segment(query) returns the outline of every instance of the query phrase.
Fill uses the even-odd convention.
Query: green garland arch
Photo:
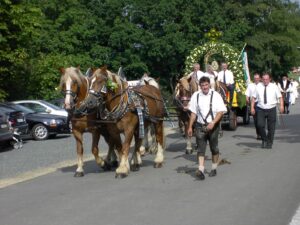
[[[185,64],[185,74],[189,74],[193,69],[193,64],[199,62],[199,61],[203,55],[204,56],[209,53],[212,54],[220,54],[225,60],[228,64],[230,69],[233,73],[236,84],[236,91],[244,94],[246,89],[246,83],[244,77],[243,67],[242,60],[240,56],[240,53],[230,45],[225,43],[211,41],[204,44],[193,49],[190,54],[186,59]]]

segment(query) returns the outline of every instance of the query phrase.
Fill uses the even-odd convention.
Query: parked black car
[[[25,115],[26,121],[28,124],[28,134],[29,134],[36,140],[44,140],[49,138],[47,137],[54,137],[58,134],[69,134],[70,132],[69,125],[68,127],[67,121],[67,117],[48,114],[43,114],[37,113],[30,109],[26,107],[17,104],[11,103],[6,103],[8,106],[17,110],[21,110]]]
[[[24,113],[21,110],[9,107],[8,105],[1,103],[0,104],[0,113],[3,117],[3,119],[9,122],[9,126],[14,129],[15,129],[21,134],[25,134],[27,133],[28,125],[26,122]]]
[[[13,135],[12,130],[13,129],[10,129],[9,125],[8,120],[7,120],[5,115],[1,114],[1,111],[0,114],[0,144],[7,142],[7,141],[12,140]]]

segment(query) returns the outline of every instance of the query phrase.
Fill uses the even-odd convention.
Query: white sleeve
[[[227,112],[227,109],[221,96],[218,92],[214,92],[214,96],[213,97],[216,103],[216,112],[225,112],[223,113]]]

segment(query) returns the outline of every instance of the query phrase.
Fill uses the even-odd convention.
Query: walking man
[[[280,113],[283,113],[284,110],[282,96],[276,84],[270,82],[271,77],[268,73],[264,73],[262,77],[262,83],[257,84],[256,89],[252,96],[251,111],[252,115],[256,114],[257,118],[257,126],[262,139],[262,148],[272,149],[272,146],[275,132],[276,118],[276,106],[279,99],[280,105]],[[267,133],[265,129],[266,121],[267,123]],[[255,109],[255,103],[257,99],[257,106]]]
[[[217,175],[217,168],[219,156],[218,142],[219,132],[220,127],[219,124],[221,120],[223,115],[227,110],[227,109],[220,94],[210,89],[210,79],[204,76],[200,80],[199,84],[202,91],[195,92],[192,96],[190,102],[189,110],[191,111],[188,130],[188,135],[192,137],[192,128],[195,121],[197,118],[196,129],[196,141],[197,145],[199,168],[196,173],[196,176],[201,180],[205,180],[204,170],[205,154],[207,142],[208,140],[212,156],[212,168],[209,174],[210,178]]]
[[[281,81],[279,81],[278,86],[280,91],[281,91],[283,99],[284,105],[284,112],[285,114],[289,114],[290,96],[290,92],[292,92],[292,88],[291,83],[288,79],[288,77],[287,75],[283,75]]]
[[[260,74],[256,73],[255,72],[253,79],[254,82],[249,84],[248,84],[245,95],[246,95],[247,106],[248,104],[251,108],[251,104],[252,96],[255,91],[257,84],[258,84],[262,81],[261,80]],[[253,114],[254,124],[256,129],[256,133],[257,137],[256,138],[257,140],[261,140],[261,136],[260,136],[257,124],[257,118],[256,113],[254,116]],[[254,107],[256,108],[257,106],[257,99],[256,99]]]

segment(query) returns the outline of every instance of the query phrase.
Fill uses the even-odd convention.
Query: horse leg
[[[116,170],[116,178],[123,178],[127,176],[128,176],[129,172],[129,167],[130,169],[128,157],[129,154],[130,144],[132,140],[134,131],[132,130],[133,128],[128,131],[128,130],[124,132],[125,138],[124,142],[123,142],[121,151],[119,152],[120,162],[119,166]]]
[[[149,148],[148,132],[148,130],[149,132],[148,127],[145,126],[145,131],[144,129],[145,133],[145,136],[142,140],[142,141],[139,151],[142,156],[144,156],[146,152]]]
[[[98,146],[100,138],[100,132],[96,131],[93,131],[92,134],[92,154],[94,155],[96,163],[102,168],[105,170],[107,170],[109,169],[107,164],[101,156],[99,156],[99,150]]]
[[[136,131],[134,135],[135,143],[135,147],[131,162],[130,170],[133,171],[137,171],[139,170],[141,165],[142,165],[142,162],[140,150],[141,149],[140,147],[142,143],[143,139],[140,139],[137,132]]]
[[[186,143],[187,143],[186,148],[186,152],[184,153],[188,154],[192,154],[193,150],[192,145],[192,136],[191,138],[188,134],[188,122],[185,122],[185,129]]]
[[[151,146],[149,148],[149,152],[152,154],[156,154],[157,152],[158,147],[156,139],[156,133],[155,129],[154,124],[151,124],[150,127],[151,142]]]
[[[84,172],[83,167],[84,164],[83,159],[83,146],[82,142],[83,136],[81,132],[77,130],[74,129],[74,126],[73,129],[73,134],[76,141],[77,159],[77,167],[76,171],[74,175],[74,177],[80,177],[84,176]]]
[[[158,146],[158,148],[155,159],[155,163],[154,167],[157,168],[163,167],[162,166],[162,164],[164,160],[164,148],[163,150],[164,142],[164,132],[163,121],[159,121],[155,126],[156,127],[155,132],[156,130],[156,139]]]
[[[110,138],[108,143],[109,147],[107,156],[105,162],[106,160],[106,162],[109,167],[109,169],[118,167],[118,158],[115,151],[115,147],[114,140],[111,138]]]

